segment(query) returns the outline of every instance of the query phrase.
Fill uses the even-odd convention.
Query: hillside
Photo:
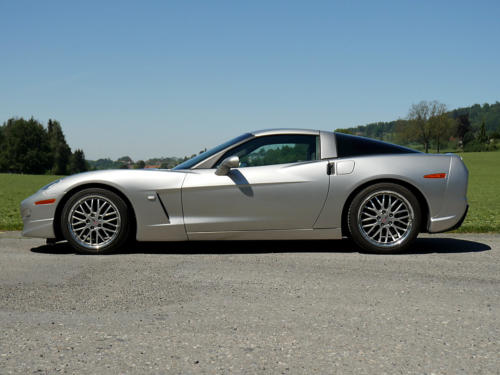
[[[480,128],[484,120],[486,131],[489,133],[500,133],[500,102],[497,102],[493,104],[484,103],[483,105],[475,104],[469,107],[457,108],[448,112],[448,116],[455,121],[460,115],[468,115],[472,130],[476,133]],[[368,137],[389,141],[396,141],[395,133],[397,124],[403,124],[407,121],[404,119],[400,119],[388,122],[378,122],[355,126],[355,127],[339,129],[337,130]]]

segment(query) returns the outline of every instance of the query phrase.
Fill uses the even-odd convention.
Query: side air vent
[[[166,216],[168,223],[170,222],[169,217],[169,215],[163,202],[159,194],[157,192],[157,197],[159,201]]]

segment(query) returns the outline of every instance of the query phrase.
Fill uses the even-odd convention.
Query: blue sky
[[[387,121],[406,116],[410,105],[421,100],[439,100],[451,108],[500,100],[500,1],[271,1],[80,1],[0,1],[0,123],[13,116],[34,117],[44,123],[51,117],[60,121],[70,147],[83,149],[88,159],[129,155],[134,159],[162,156],[181,156],[211,147],[248,130],[278,127],[298,127],[330,130],[378,121]]]

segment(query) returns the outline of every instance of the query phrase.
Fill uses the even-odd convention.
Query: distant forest
[[[59,121],[48,119],[47,129],[39,122],[33,118],[26,120],[22,118],[11,118],[0,127],[0,172],[31,174],[50,174],[61,175],[72,174],[87,171],[88,167],[83,150],[79,149],[72,152],[66,141]]]
[[[441,103],[433,102],[422,102],[411,107],[407,118],[386,122],[379,122],[348,128],[337,129],[337,131],[358,135],[413,147],[419,149],[425,149],[425,142],[422,138],[428,138],[428,146],[435,152],[439,147],[441,152],[446,151],[489,151],[497,148],[496,142],[500,139],[500,101],[493,104],[474,105],[469,107],[458,108],[450,111],[444,111],[443,116],[444,130],[434,132],[432,121],[428,121],[431,116],[427,116],[427,123],[419,126],[415,123],[420,120],[413,110],[421,104],[429,106],[433,103],[441,104],[441,109],[446,109]],[[422,132],[427,133],[422,137]],[[441,143],[438,148],[438,141]]]
[[[87,160],[90,170],[115,169],[130,169],[153,168],[170,169],[183,162],[197,155],[196,153],[190,156],[184,156],[183,158],[175,157],[168,157],[150,158],[152,159],[134,161],[128,156],[119,157],[116,161],[109,158],[104,158],[93,161],[94,160]],[[205,150],[199,152],[204,152]]]

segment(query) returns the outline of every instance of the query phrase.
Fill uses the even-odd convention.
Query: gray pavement
[[[334,373],[377,374],[500,374],[500,235],[445,235],[421,236],[410,251],[401,255],[371,255],[358,253],[349,241],[233,242],[138,244],[122,254],[107,256],[77,256],[65,243],[47,247],[42,240],[21,239],[18,232],[0,233],[0,373],[157,374],[330,374]]]

